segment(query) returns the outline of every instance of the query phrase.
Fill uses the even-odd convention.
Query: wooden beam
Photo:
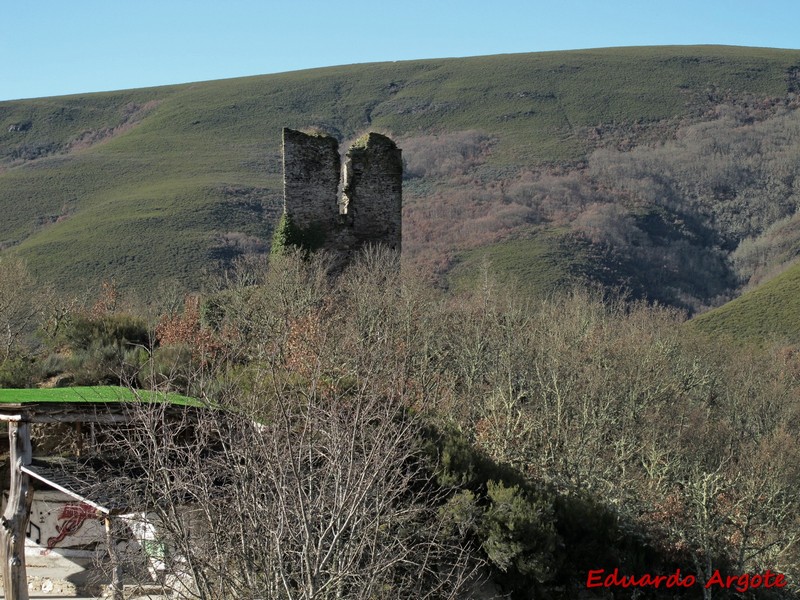
[[[111,514],[111,509],[101,505],[59,484],[51,479],[42,476],[33,469],[28,466],[23,466],[21,469],[24,473],[35,478],[58,491],[90,506],[100,512],[106,515]]]
[[[6,600],[29,600],[25,558],[25,542],[33,494],[28,474],[21,470],[31,464],[31,456],[30,423],[23,421],[9,423],[10,457],[10,485],[8,502],[3,515],[0,519],[0,538],[2,538],[3,566],[3,583]]]
[[[13,422],[17,422],[26,421],[31,423],[124,423],[132,420],[130,416],[122,414],[113,414],[97,412],[67,413],[49,413],[25,412],[27,413],[14,414],[0,413],[0,421]]]
[[[100,404],[96,406],[76,405],[53,403],[45,404],[11,405],[0,405],[0,421],[13,422],[26,421],[30,423],[122,423],[135,421],[140,413],[136,409],[124,404],[111,405],[107,404]],[[186,406],[167,407],[166,416],[197,418],[199,412],[195,409],[185,414]]]

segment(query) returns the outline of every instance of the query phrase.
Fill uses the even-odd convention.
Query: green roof
[[[0,389],[0,408],[5,404],[59,403],[63,404],[82,403],[113,403],[138,401],[153,402],[166,401],[174,405],[193,406],[199,407],[206,406],[200,400],[174,393],[155,392],[142,390],[137,390],[116,386],[82,386],[74,387],[39,389]]]

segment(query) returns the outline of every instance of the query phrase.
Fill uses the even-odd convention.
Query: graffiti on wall
[[[48,538],[47,543],[47,549],[51,550],[63,541],[68,537],[73,536],[82,528],[87,519],[97,519],[97,511],[89,505],[82,502],[67,503],[63,505],[58,515],[55,527],[58,535]]]
[[[90,549],[105,543],[105,528],[95,509],[89,505],[78,501],[60,492],[36,490],[32,503],[29,522],[26,533],[28,546],[37,546],[44,555],[54,550],[78,549]]]

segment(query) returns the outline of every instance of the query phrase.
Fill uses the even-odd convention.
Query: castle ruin
[[[335,268],[342,268],[360,248],[369,244],[381,244],[399,252],[401,248],[402,202],[402,162],[401,151],[392,140],[385,136],[371,132],[356,140],[348,150],[342,166],[337,139],[324,134],[310,134],[283,128],[284,214],[281,226],[287,230],[282,241],[311,250],[324,249],[332,254]]]

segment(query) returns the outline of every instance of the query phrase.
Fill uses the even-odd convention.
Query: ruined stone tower
[[[283,223],[290,230],[285,237],[285,241],[311,250],[324,249],[332,253],[336,267],[343,267],[357,250],[367,244],[382,244],[399,252],[401,248],[402,174],[402,162],[401,151],[391,139],[376,133],[369,133],[356,140],[347,152],[342,169],[337,139],[323,134],[308,134],[284,127],[283,133],[284,205]]]

